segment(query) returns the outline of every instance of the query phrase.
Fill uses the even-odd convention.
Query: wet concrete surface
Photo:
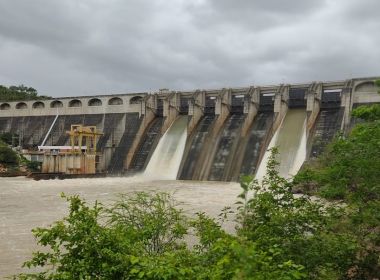
[[[84,198],[89,202],[99,201],[108,204],[117,198],[117,194],[138,191],[164,191],[172,194],[177,201],[183,203],[182,208],[190,215],[197,212],[203,211],[213,217],[217,217],[221,210],[226,206],[233,206],[240,191],[238,183],[182,181],[148,181],[138,177],[131,178],[111,178],[77,179],[35,181],[23,177],[7,178],[0,178],[0,278],[4,280],[6,276],[27,271],[20,267],[24,261],[30,259],[32,252],[39,248],[30,230],[37,227],[46,227],[67,214],[67,202],[59,196],[63,192],[68,195],[77,194]],[[233,221],[224,225],[229,230],[233,230]]]

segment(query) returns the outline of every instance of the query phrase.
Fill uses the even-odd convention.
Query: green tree
[[[375,105],[367,106],[361,106],[352,111],[352,116],[363,119],[364,120],[369,122],[373,121],[378,120],[380,119],[380,104],[373,104]]]
[[[0,134],[0,140],[5,143],[9,145],[13,144],[12,143],[12,138],[15,136],[19,137],[17,136],[19,135],[15,135],[9,132],[5,132],[5,133]]]
[[[19,161],[19,159],[17,153],[15,152],[10,148],[6,146],[0,146],[0,163],[7,165],[17,165]]]
[[[343,209],[327,206],[316,200],[304,195],[296,195],[292,192],[294,185],[291,181],[286,180],[279,175],[277,170],[278,162],[276,161],[277,149],[274,148],[268,162],[267,172],[261,184],[249,177],[242,177],[242,183],[243,192],[240,196],[241,200],[239,220],[241,226],[238,230],[239,235],[255,242],[259,248],[268,251],[278,247],[282,250],[278,258],[283,261],[289,260],[304,267],[309,279],[325,279],[333,275],[334,279],[342,278],[350,268],[357,252],[356,241],[353,236],[346,234],[336,234],[333,226],[334,222],[345,214]]]
[[[38,94],[37,90],[31,87],[27,87],[23,85],[6,87],[7,86],[0,85],[0,101],[10,101],[27,100],[31,100],[44,99],[49,98],[48,96],[44,96],[38,95]]]
[[[254,242],[225,233],[216,221],[201,213],[191,221],[184,217],[181,210],[175,209],[172,198],[166,194],[155,194],[137,193],[122,197],[111,207],[106,209],[98,203],[90,208],[87,203],[76,196],[66,198],[70,204],[68,216],[61,221],[56,222],[50,228],[38,228],[33,231],[39,245],[46,246],[48,250],[35,252],[31,260],[25,263],[26,268],[39,267],[44,268],[41,272],[17,275],[17,279],[174,279],[273,279],[288,280],[305,278],[303,267],[289,260],[284,261],[277,256],[281,254],[280,248],[273,248],[269,251],[260,249]],[[199,238],[199,243],[192,249],[184,245],[184,235],[187,231],[187,226],[191,227],[193,234]]]
[[[347,214],[334,222],[336,233],[349,234],[355,238],[358,247],[356,257],[353,262],[354,266],[350,270],[351,279],[372,279],[380,276],[380,251],[379,247],[380,241],[380,169],[380,147],[379,143],[380,135],[380,122],[379,105],[360,107],[353,111],[353,116],[363,119],[364,122],[357,124],[348,136],[340,135],[329,146],[325,154],[318,160],[317,164],[310,166],[298,174],[296,181],[306,186],[313,185],[317,194],[332,201],[337,200],[346,204],[346,210]]]

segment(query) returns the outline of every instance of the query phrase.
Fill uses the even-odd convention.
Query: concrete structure
[[[23,146],[39,146],[46,137],[46,145],[68,145],[68,139],[62,135],[70,124],[81,123],[88,125],[95,125],[105,133],[99,140],[98,149],[102,154],[98,167],[99,171],[110,170],[109,166],[117,160],[123,171],[129,169],[137,153],[144,155],[142,160],[147,161],[159,139],[179,115],[189,115],[188,130],[189,141],[193,140],[203,119],[209,115],[208,131],[204,145],[209,146],[206,154],[202,154],[204,167],[196,171],[198,178],[206,179],[211,163],[213,156],[217,151],[218,138],[223,132],[232,115],[243,115],[239,120],[239,129],[234,128],[234,139],[247,138],[244,143],[249,147],[249,138],[257,118],[263,117],[263,112],[269,112],[266,116],[271,119],[266,128],[266,140],[277,130],[288,110],[294,108],[304,108],[307,112],[307,131],[310,147],[312,146],[314,135],[325,134],[327,129],[330,138],[339,129],[346,130],[350,128],[352,109],[360,104],[380,103],[380,96],[374,81],[380,77],[370,77],[328,82],[315,82],[299,84],[286,84],[271,86],[255,86],[223,89],[184,91],[170,91],[165,89],[152,93],[143,92],[139,93],[56,98],[43,100],[10,102],[0,101],[0,132],[9,132],[21,135]],[[329,119],[336,118],[334,125],[326,126]],[[230,145],[236,149],[240,144],[234,140]],[[261,148],[261,154],[266,148],[266,141]],[[244,163],[243,154],[237,158]],[[116,152],[124,154],[114,157]],[[145,165],[141,163],[139,168]]]

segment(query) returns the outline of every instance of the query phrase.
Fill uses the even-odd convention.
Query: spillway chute
[[[306,123],[307,115],[305,109],[289,109],[280,126],[272,138],[260,164],[255,177],[258,181],[262,180],[266,172],[267,164],[271,152],[271,148],[278,147],[279,154],[277,160],[279,163],[278,169],[279,175],[287,179],[295,175],[301,167],[306,157],[306,147],[307,143],[306,128]]]
[[[176,180],[178,172],[181,162],[186,142],[187,134],[187,126],[188,116],[180,116],[170,127],[166,132],[161,138],[142,176],[148,179],[161,180]]]

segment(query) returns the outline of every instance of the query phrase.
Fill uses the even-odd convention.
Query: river
[[[172,193],[175,199],[183,204],[183,208],[189,215],[201,211],[205,212],[215,218],[225,206],[233,206],[240,191],[238,183],[214,182],[182,181],[149,181],[137,176],[132,178],[116,178],[77,179],[34,181],[23,177],[7,178],[0,178],[0,278],[24,271],[20,268],[24,261],[30,258],[32,251],[38,248],[32,235],[31,230],[36,227],[44,227],[61,218],[67,213],[67,203],[59,196],[63,192],[69,195],[77,194],[84,198],[91,203],[97,200],[106,204],[110,203],[117,198],[117,194],[138,191],[162,191]],[[227,230],[233,230],[233,221],[225,224]]]

